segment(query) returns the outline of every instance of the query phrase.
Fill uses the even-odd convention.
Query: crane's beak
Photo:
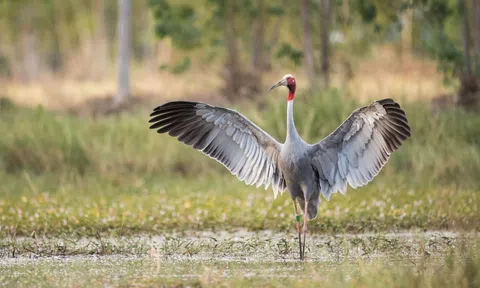
[[[280,86],[287,86],[287,79],[283,79],[281,80],[269,88],[269,92],[270,91]]]

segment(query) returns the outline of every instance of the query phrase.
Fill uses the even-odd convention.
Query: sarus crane
[[[375,177],[386,163],[390,156],[411,134],[405,112],[401,109],[400,105],[391,99],[378,100],[365,107],[355,110],[336,130],[316,144],[309,144],[302,140],[294,125],[293,109],[296,87],[296,80],[291,74],[287,74],[268,90],[281,86],[288,87],[287,124],[287,133],[285,143],[280,143],[237,111],[198,102],[174,101],[156,107],[150,116],[151,129],[157,129],[157,133],[167,133],[172,136],[222,163],[230,172],[248,185],[265,186],[265,190],[271,185],[276,199],[278,191],[288,190],[293,201],[299,244],[300,260],[305,258],[305,245],[308,221],[316,218],[321,193],[327,201],[333,193],[339,192],[345,195],[348,183],[353,189],[365,185]],[[303,228],[300,227],[301,217],[298,205],[303,213]],[[301,235],[303,231],[303,248]]]

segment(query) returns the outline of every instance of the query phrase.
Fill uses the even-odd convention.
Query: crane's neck
[[[292,94],[290,91],[287,106],[287,130],[286,143],[292,142],[295,141],[300,140],[300,136],[299,136],[295,127],[294,120],[293,110],[294,96],[294,91]]]

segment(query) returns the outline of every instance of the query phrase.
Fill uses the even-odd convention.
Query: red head
[[[271,90],[280,86],[285,86],[289,89],[288,100],[289,101],[294,99],[295,95],[296,85],[296,81],[292,74],[286,74],[283,78],[269,89],[270,90]]]

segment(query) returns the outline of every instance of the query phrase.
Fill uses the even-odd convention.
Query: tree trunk
[[[27,82],[31,82],[38,79],[40,72],[40,59],[37,53],[38,49],[37,48],[37,39],[35,34],[34,34],[32,29],[27,29],[23,34],[22,41],[23,51],[23,65],[24,63],[23,72],[23,79]]]
[[[271,71],[272,68],[273,52],[277,44],[279,39],[281,23],[282,23],[284,14],[283,14],[275,17],[274,16],[275,21],[273,25],[272,31],[270,34],[271,36],[266,45],[264,53],[263,62],[264,71]],[[282,0],[283,1],[280,1],[279,5],[284,5],[286,1]]]
[[[401,23],[403,23],[401,34],[400,47],[401,51],[401,55],[403,58],[404,52],[408,52],[412,51],[413,43],[412,45],[413,40],[412,38],[414,34],[413,29],[413,10],[411,9],[406,9],[401,15]]]
[[[32,20],[37,7],[32,7],[30,6],[23,10],[21,15],[22,27],[21,42],[23,58],[22,80],[29,82],[33,81],[38,79],[40,72],[40,56],[38,55],[37,38]]]
[[[274,24],[271,38],[267,45],[265,53],[263,62],[264,64],[264,70],[269,71],[271,71],[272,67],[272,61],[274,48],[278,42],[280,32],[280,28],[282,20],[282,16],[278,16]]]
[[[264,9],[263,0],[258,0],[258,4],[257,8],[259,12],[258,13],[253,21],[252,28],[252,46],[251,63],[251,67],[252,71],[256,74],[261,74],[264,68],[263,61],[264,39]]]
[[[422,25],[420,21],[416,15],[413,11],[410,11],[411,19],[410,18],[411,28],[411,37],[410,35],[411,43],[411,50],[413,53],[422,55],[423,51],[421,43],[422,43],[421,38],[421,31]]]
[[[311,86],[313,86],[315,82],[315,76],[314,61],[312,43],[310,31],[310,26],[308,12],[308,0],[302,0],[301,5],[301,12],[303,25],[304,47],[304,56],[306,69],[309,80]]]
[[[60,10],[56,7],[57,3],[55,1],[51,1],[48,5],[48,17],[51,17],[50,32],[51,30],[53,48],[48,56],[48,60],[49,68],[55,73],[60,72],[63,67],[63,62],[61,46],[60,41],[61,35],[57,32],[59,31],[58,26],[62,25],[58,15],[57,11]]]
[[[93,55],[95,59],[92,66],[93,66],[92,76],[96,79],[100,79],[104,77],[106,72],[108,61],[108,52],[106,31],[105,18],[105,0],[92,0],[95,2],[93,4],[95,16],[95,21],[94,42],[93,44],[94,48]]]
[[[329,60],[330,52],[330,44],[329,44],[332,8],[332,0],[321,0],[321,61],[322,83],[323,88],[328,88],[330,83],[330,58]]]
[[[476,68],[480,67],[480,1],[476,0],[472,0],[473,22],[474,27],[473,31],[475,42],[475,46]]]
[[[226,67],[227,73],[226,80],[227,84],[226,91],[226,96],[229,100],[233,100],[240,92],[242,79],[242,75],[239,62],[239,57],[236,37],[236,33],[234,25],[235,21],[233,9],[233,5],[232,0],[227,0],[225,4],[224,27],[224,33],[225,41],[227,52]]]
[[[461,27],[460,31],[462,40],[463,48],[463,72],[470,75],[472,70],[471,71],[470,42],[470,31],[467,10],[465,0],[458,0],[458,7]]]
[[[463,61],[460,75],[460,79],[461,85],[460,90],[458,94],[458,104],[468,109],[476,107],[479,102],[480,95],[480,91],[477,79],[472,72],[471,64],[470,43],[470,31],[469,22],[465,0],[458,0],[458,9],[460,21],[460,31],[462,40],[463,48]]]
[[[119,7],[118,28],[118,88],[116,96],[114,98],[114,104],[116,105],[120,104],[128,99],[130,93],[129,74],[130,41],[130,26],[131,4],[131,0],[118,0]]]

